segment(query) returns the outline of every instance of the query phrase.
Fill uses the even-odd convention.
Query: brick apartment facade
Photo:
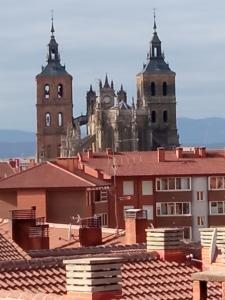
[[[0,186],[0,218],[9,219],[9,211],[16,209],[29,209],[34,205],[36,208],[36,213],[37,217],[45,217],[47,222],[69,224],[71,221],[71,217],[77,217],[78,215],[82,218],[86,218],[95,215],[99,215],[102,220],[102,225],[106,224],[103,213],[107,213],[108,209],[108,202],[100,203],[98,206],[99,193],[105,193],[105,198],[108,193],[108,185],[103,181],[87,175],[78,170],[72,173],[52,163],[46,162],[9,177],[2,180]]]
[[[115,215],[117,214],[119,228],[124,228],[124,211],[129,208],[139,208],[147,210],[149,225],[156,227],[185,227],[185,237],[197,241],[199,240],[199,229],[206,227],[217,226],[225,226],[225,156],[223,150],[215,151],[202,148],[178,148],[175,150],[165,150],[159,147],[158,151],[140,152],[127,152],[115,153],[115,155],[109,150],[104,153],[93,153],[90,151],[79,156],[79,166],[84,172],[110,182],[114,186],[115,184],[116,198],[112,192],[109,201],[109,206],[108,227],[116,227],[116,219]],[[117,206],[115,209],[115,202]]]
[[[165,150],[160,147],[157,151],[141,152],[122,152],[113,154],[109,148],[106,152],[96,153],[90,151],[84,152],[73,158],[60,158],[54,163],[45,163],[18,174],[11,176],[0,181],[0,203],[1,207],[0,218],[8,218],[8,212],[16,208],[20,209],[29,208],[33,205],[37,206],[37,217],[45,216],[48,222],[59,223],[68,223],[71,216],[91,217],[96,214],[101,217],[103,226],[114,228],[125,228],[124,216],[127,208],[139,208],[147,211],[148,225],[156,227],[185,227],[185,238],[199,241],[199,229],[214,226],[225,226],[225,156],[223,150],[214,151],[203,148],[178,148],[174,150]],[[73,182],[75,174],[82,179],[75,187]],[[103,190],[105,184],[112,185],[107,193]],[[89,184],[83,186],[84,181]]]

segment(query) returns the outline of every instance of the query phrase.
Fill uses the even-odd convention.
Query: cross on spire
[[[55,33],[54,26],[54,10],[51,10],[51,25],[52,23],[51,28],[52,37],[54,37],[54,31]]]
[[[156,23],[156,8],[153,9],[154,22],[154,26],[153,27],[155,33],[157,28]]]

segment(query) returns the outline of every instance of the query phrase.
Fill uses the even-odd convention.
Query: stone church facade
[[[109,147],[116,151],[142,151],[153,150],[158,147],[173,148],[179,145],[179,140],[176,123],[176,113],[175,74],[166,62],[161,47],[161,42],[157,33],[156,23],[154,19],[154,30],[146,63],[140,73],[136,75],[137,99],[128,105],[127,94],[122,84],[120,90],[116,93],[113,81],[109,82],[107,74],[103,83],[99,80],[99,90],[98,95],[91,86],[87,94],[87,114],[73,119],[72,82],[72,77],[61,64],[57,43],[54,36],[54,28],[52,23],[51,38],[49,45],[48,62],[46,66],[42,68],[42,72],[36,77],[37,83],[37,157],[38,161],[54,159],[58,156],[68,157],[74,155],[78,152],[91,148],[95,151],[102,151]],[[87,136],[81,139],[80,126],[87,125]]]

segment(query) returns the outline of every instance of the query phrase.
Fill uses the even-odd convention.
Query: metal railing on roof
[[[28,210],[24,209],[25,210],[15,210],[11,211],[11,218],[14,219],[36,219],[36,211],[32,209]]]

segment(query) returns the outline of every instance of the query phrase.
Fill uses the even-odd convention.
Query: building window
[[[214,215],[225,214],[225,201],[213,201],[209,203],[210,209],[210,215]]]
[[[153,205],[144,205],[142,206],[143,210],[147,211],[147,219],[149,220],[153,220]]]
[[[197,225],[200,226],[205,226],[205,216],[197,216]]]
[[[51,51],[51,59],[54,60],[55,60],[56,54],[55,55],[55,50],[53,48]]]
[[[49,99],[50,93],[50,88],[49,84],[46,84],[44,87],[44,97],[45,99]]]
[[[202,191],[198,191],[197,194],[197,200],[199,201],[203,201],[204,199],[204,192]]]
[[[61,127],[63,126],[63,115],[60,111],[60,113],[58,113],[58,126]]]
[[[151,82],[151,96],[155,96],[156,95],[155,82]]]
[[[225,177],[221,176],[211,176],[213,177],[209,177],[209,189],[212,190],[224,190],[225,188]]]
[[[189,177],[166,177],[164,178],[157,178],[156,181],[156,190],[159,191],[187,191],[191,190],[191,178]]]
[[[97,216],[100,220],[101,227],[108,227],[108,214],[106,213],[100,213],[102,214],[98,214],[94,215]]]
[[[50,127],[51,125],[51,117],[50,113],[46,113],[45,118],[45,123],[46,127]]]
[[[152,181],[142,181],[142,195],[152,195],[153,193]]]
[[[134,195],[134,182],[132,181],[123,181],[123,195]]]
[[[192,234],[191,227],[183,227],[184,231],[183,232],[183,239],[190,240],[192,239]]]
[[[106,190],[97,190],[99,191],[95,191],[95,202],[107,202],[108,200],[108,191]]]
[[[159,216],[190,216],[191,214],[191,203],[189,202],[158,202],[160,203],[156,203],[156,215]]]
[[[163,111],[163,122],[166,123],[168,122],[168,112],[167,111]]]
[[[156,121],[156,111],[152,111],[151,114],[151,119],[152,123],[155,123]]]
[[[163,96],[167,96],[167,83],[165,82],[163,82],[163,88],[162,86],[163,92]]]
[[[131,209],[135,208],[134,207],[133,205],[125,205],[123,208],[123,216],[125,220],[126,216],[126,210]]]
[[[62,84],[58,84],[57,88],[57,92],[58,98],[62,98],[63,96],[63,85]]]

